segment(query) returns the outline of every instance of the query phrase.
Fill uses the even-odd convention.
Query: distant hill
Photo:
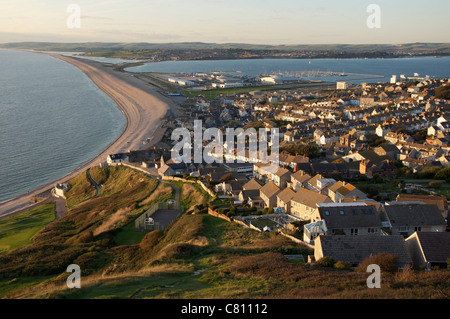
[[[35,42],[19,42],[17,43],[10,43],[0,44],[0,48],[21,49],[29,49],[51,51],[64,51],[77,52],[114,50],[112,51],[139,50],[182,50],[193,49],[197,50],[206,49],[232,49],[255,50],[297,51],[318,51],[341,52],[357,53],[358,52],[384,52],[396,54],[406,53],[411,54],[429,54],[450,55],[450,43],[418,43],[396,44],[310,44],[288,45],[270,45],[235,43],[225,43],[221,44],[215,43],[191,42],[169,43],[109,43],[105,42],[71,43]]]

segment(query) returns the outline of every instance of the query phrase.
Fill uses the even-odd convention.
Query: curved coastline
[[[38,205],[30,201],[30,198],[51,190],[56,183],[66,182],[91,167],[106,161],[107,155],[126,151],[132,149],[140,149],[142,140],[153,137],[150,143],[145,146],[150,147],[160,141],[161,137],[156,134],[163,118],[168,110],[174,106],[173,102],[159,93],[147,83],[136,78],[132,75],[112,70],[97,62],[86,61],[60,55],[39,52],[67,62],[78,68],[101,90],[111,98],[124,115],[126,119],[126,126],[118,138],[96,156],[78,168],[55,181],[47,184],[27,193],[6,201],[0,204],[0,219]]]

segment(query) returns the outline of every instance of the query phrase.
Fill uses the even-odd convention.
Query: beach
[[[0,218],[9,215],[28,209],[36,205],[30,199],[50,190],[57,183],[66,182],[91,167],[106,161],[108,154],[120,153],[144,148],[143,141],[150,139],[144,147],[148,148],[156,144],[161,140],[163,132],[160,128],[162,121],[168,110],[176,110],[177,106],[171,99],[160,94],[155,87],[137,78],[133,74],[117,71],[98,62],[82,60],[70,57],[47,53],[43,53],[71,64],[83,72],[100,89],[108,95],[125,115],[127,123],[126,127],[122,133],[113,143],[94,158],[74,171],[61,178],[28,193],[0,204]]]

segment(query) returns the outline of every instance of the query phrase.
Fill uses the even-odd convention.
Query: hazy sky
[[[0,0],[0,43],[26,41],[71,42],[194,42],[276,44],[366,43],[450,42],[450,0],[341,0],[194,0]],[[381,28],[369,29],[366,22],[369,15],[366,8],[371,4],[377,4],[381,9]],[[68,28],[67,21],[71,14],[66,11],[70,4],[76,4],[81,10],[81,28]]]

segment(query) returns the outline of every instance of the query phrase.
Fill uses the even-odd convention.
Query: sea
[[[450,57],[410,57],[406,58],[374,59],[253,59],[186,61],[147,62],[142,65],[127,68],[126,70],[132,72],[151,72],[192,74],[196,73],[227,72],[249,76],[268,75],[300,76],[307,80],[311,80],[327,82],[344,81],[355,83],[368,82],[366,83],[388,82],[393,74],[399,79],[401,75],[412,76],[416,73],[422,77],[430,76],[435,78],[450,77]],[[336,73],[332,76],[323,75],[319,76],[314,74],[322,72]]]
[[[79,69],[61,60],[41,54],[21,51],[0,50],[0,203],[55,181],[81,166],[99,154],[121,135],[126,126],[126,119],[112,100],[92,83]],[[450,78],[450,57],[422,57],[416,58],[381,59],[270,59],[185,61],[150,62],[126,70],[133,72],[196,73],[217,71],[228,72],[251,76],[302,71],[310,71],[311,79],[324,81],[373,82],[387,82],[392,75],[415,75],[445,78]],[[313,76],[315,71],[337,72],[346,76]],[[122,59],[91,58],[100,62],[123,63]]]
[[[88,162],[104,150],[120,136],[126,127],[126,118],[113,101],[77,68],[63,61],[46,55],[22,51],[0,50],[0,203],[21,195],[55,181]]]

